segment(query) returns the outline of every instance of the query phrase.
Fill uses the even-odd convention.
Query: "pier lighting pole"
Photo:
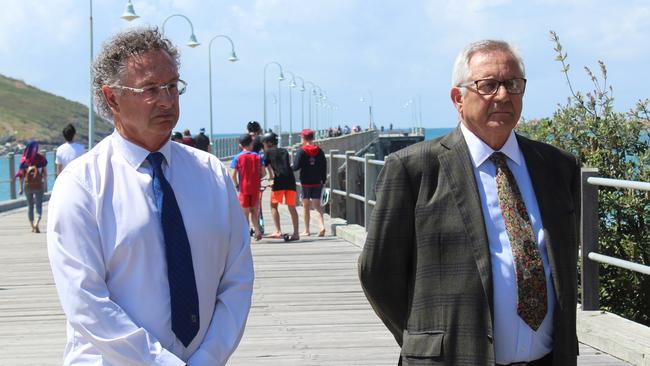
[[[180,14],[172,14],[165,19],[162,24],[162,32],[164,35],[165,31],[165,27],[166,23],[170,18],[175,17],[181,17],[185,19],[189,24],[191,28],[191,34],[188,42],[186,45],[192,48],[194,48],[200,45],[200,43],[198,42],[194,32],[193,25],[189,18],[184,15]]]
[[[280,71],[278,78],[278,88],[280,92],[280,83],[284,78],[282,66],[276,61],[271,61],[266,64],[264,68],[263,83],[263,127],[266,132],[267,128],[267,106],[266,93],[266,75],[268,66],[272,64],[277,65]],[[279,111],[280,120],[281,122],[281,103],[279,103],[279,107],[280,113]]]
[[[304,129],[304,91],[306,90],[305,87],[305,82],[303,78],[299,76],[297,76],[295,77],[301,80],[301,86],[299,90],[300,90],[301,94],[301,130]]]
[[[289,71],[286,72],[291,75],[291,81],[289,85],[288,84],[289,92],[289,128],[288,145],[291,146],[292,144],[292,134],[293,130],[292,123],[292,89],[296,87],[295,78],[296,78],[293,72]],[[280,143],[282,139],[280,136]]]
[[[310,84],[311,86],[309,94],[309,99],[308,104],[309,102],[309,123],[308,128],[312,128],[312,94],[316,95],[315,94],[315,89],[316,85],[310,81],[306,81],[305,84]]]
[[[89,150],[94,146],[95,126],[95,119],[93,95],[93,75],[92,68],[94,60],[93,49],[94,48],[93,41],[93,1],[89,0],[89,38],[90,44],[89,51],[90,65],[89,69],[90,81],[90,93],[88,113],[88,148]],[[138,18],[139,16],[135,14],[132,2],[128,0],[121,18],[130,21]]]
[[[220,38],[224,38],[228,40],[231,46],[231,54],[227,61],[234,62],[238,61],[238,58],[235,52],[234,44],[231,38],[225,35],[215,35],[209,42],[208,48],[209,68],[209,114],[210,122],[209,126],[210,140],[211,147],[210,150],[212,154],[216,154],[215,150],[217,146],[214,144],[213,125],[213,109],[212,86],[212,75],[211,56],[212,44],[215,39]]]
[[[361,102],[368,102],[369,118],[369,128],[372,129],[374,128],[373,117],[372,112],[373,104],[373,96],[372,91],[368,90],[369,100],[369,101],[362,96],[360,99]]]

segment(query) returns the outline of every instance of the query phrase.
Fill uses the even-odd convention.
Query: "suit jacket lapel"
[[[459,127],[454,131],[441,140],[441,145],[450,150],[439,155],[440,167],[440,175],[449,180],[451,189],[462,218],[466,224],[466,229],[483,287],[490,304],[490,311],[493,320],[493,309],[492,272],[488,241],[482,213],[482,208],[468,148]]]
[[[556,218],[552,213],[559,211],[553,207],[554,202],[553,183],[549,178],[553,175],[551,171],[552,167],[527,139],[522,138],[517,135],[519,145],[525,160],[528,171],[541,215],[543,229],[545,232],[545,243],[554,287],[558,306],[561,306],[562,300],[558,275],[557,257],[556,256],[559,251],[554,248],[553,234],[558,233]]]

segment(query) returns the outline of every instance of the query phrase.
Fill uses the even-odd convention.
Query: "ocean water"
[[[10,186],[9,167],[9,160],[7,156],[0,156],[0,201],[9,200],[10,198]],[[53,186],[54,180],[55,159],[53,150],[46,152],[46,157],[48,161],[47,169],[48,173],[48,186],[50,190]],[[429,140],[443,135],[454,129],[452,128],[427,128],[425,131],[425,140]],[[230,133],[226,134],[214,134],[215,139],[226,137],[235,137],[241,135],[237,133]],[[21,155],[16,153],[15,158],[15,172],[17,170]],[[18,182],[16,186],[16,191],[18,191]]]

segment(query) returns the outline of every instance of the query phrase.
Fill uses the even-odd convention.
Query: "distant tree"
[[[613,87],[607,84],[607,70],[603,61],[598,61],[599,77],[587,67],[583,68],[593,84],[593,89],[585,93],[574,90],[569,77],[570,66],[557,34],[551,30],[550,34],[557,54],[556,60],[562,64],[561,72],[565,75],[570,93],[566,103],[558,106],[552,117],[518,124],[518,132],[540,141],[544,141],[577,155],[585,167],[597,167],[601,176],[609,178],[650,182],[650,148],[648,99],[642,99],[627,113],[615,112],[613,108]],[[643,264],[650,265],[650,192],[599,187],[599,210],[600,224],[599,251],[607,255]],[[646,325],[650,325],[650,276],[606,265],[600,265],[600,290],[601,308]]]

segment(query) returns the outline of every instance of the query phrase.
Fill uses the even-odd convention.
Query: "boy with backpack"
[[[258,219],[259,215],[260,181],[264,174],[260,156],[256,153],[251,151],[253,143],[253,137],[249,134],[245,134],[240,137],[239,144],[243,151],[235,156],[231,165],[232,170],[231,175],[233,182],[239,191],[239,198],[240,204],[248,221],[253,223],[255,238],[258,242],[262,237]]]
[[[264,147],[265,160],[270,177],[273,181],[271,200],[271,206],[272,216],[276,231],[269,237],[276,238],[283,238],[287,241],[299,240],[298,225],[298,215],[296,209],[296,181],[290,164],[288,151],[286,149],[277,147],[278,141],[278,137],[274,132],[269,132],[264,135],[261,140]],[[284,201],[288,208],[291,218],[293,229],[292,235],[282,235],[278,205]]]

